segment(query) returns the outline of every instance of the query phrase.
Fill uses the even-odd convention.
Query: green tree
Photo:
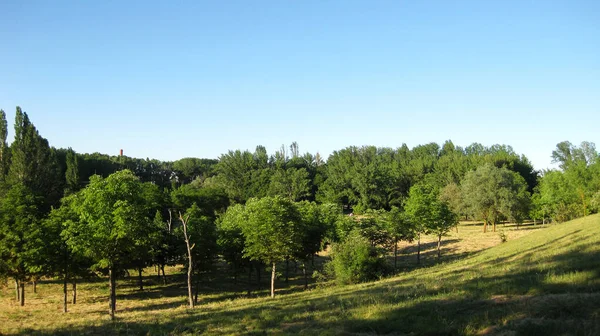
[[[311,183],[308,171],[304,168],[289,168],[287,169],[280,169],[276,170],[271,177],[271,180],[269,188],[269,194],[273,196],[278,195],[285,197],[293,201],[299,201],[306,198],[310,195]]]
[[[68,238],[66,231],[69,226],[73,226],[79,219],[73,207],[73,202],[76,196],[72,195],[64,198],[61,202],[61,206],[52,210],[47,218],[43,222],[44,250],[45,266],[45,274],[59,276],[63,279],[63,312],[67,313],[68,307],[68,284],[72,283],[72,304],[76,304],[77,300],[77,282],[78,278],[83,278],[90,277],[92,274],[89,269],[93,264],[91,260],[76,252],[72,248],[67,242]]]
[[[438,201],[438,197],[432,185],[420,183],[415,185],[410,189],[408,198],[405,203],[405,210],[410,222],[412,223],[413,234],[417,241],[417,262],[420,263],[421,235],[430,233],[429,232],[430,223],[434,221],[433,205]]]
[[[272,265],[271,284],[271,297],[274,297],[275,291],[276,263],[284,260],[293,256],[295,252],[299,250],[302,239],[298,229],[301,224],[301,216],[293,202],[279,196],[256,199],[251,199],[247,202],[245,210],[245,220],[242,224],[242,232],[246,240],[245,255],[253,260],[258,260]]]
[[[68,195],[77,192],[80,188],[78,160],[76,153],[70,147],[67,151],[66,160],[66,171],[65,175],[66,183],[66,187],[65,194]]]
[[[0,109],[0,192],[3,188],[3,185],[5,181],[6,175],[8,171],[10,163],[10,148],[7,142],[8,126],[5,112]]]
[[[244,256],[245,239],[242,233],[241,225],[245,220],[244,205],[237,204],[228,208],[226,212],[221,216],[219,218],[217,222],[217,243],[221,254],[226,261],[233,267],[234,279],[237,283],[237,275],[240,269],[245,266],[249,266],[249,259]]]
[[[399,208],[394,206],[390,210],[389,212],[384,213],[383,219],[384,227],[387,231],[389,236],[390,236],[394,255],[394,269],[397,269],[398,245],[399,241],[403,240],[410,241],[414,240],[414,231],[413,224],[406,213]]]
[[[145,226],[149,222],[147,216],[147,206],[142,185],[139,179],[130,170],[124,170],[115,173],[104,179],[99,176],[92,176],[89,185],[82,190],[74,202],[74,209],[79,217],[79,222],[72,222],[66,233],[69,244],[73,250],[94,259],[96,269],[108,269],[110,294],[109,299],[109,313],[112,320],[116,309],[116,278],[118,273],[129,261],[130,255],[135,252],[138,247],[138,241],[145,232]]]
[[[189,248],[192,255],[192,275],[195,279],[194,298],[194,303],[198,302],[199,287],[202,273],[208,272],[213,265],[218,253],[217,236],[217,231],[215,223],[213,219],[203,215],[202,210],[194,203],[185,213],[186,231],[187,239],[193,248]]]
[[[13,185],[2,200],[0,207],[0,253],[2,265],[7,275],[15,280],[17,297],[22,307],[25,303],[25,297],[24,284],[34,275],[41,272],[41,265],[43,259],[42,250],[43,243],[40,225],[40,217],[38,207],[40,201],[31,190],[22,184],[18,183]]]
[[[484,221],[484,226],[483,231],[486,233],[488,224],[492,224],[494,233],[496,230],[496,224],[500,216],[515,220],[519,220],[528,210],[527,207],[530,195],[527,191],[527,184],[522,176],[505,168],[498,168],[488,163],[479,167],[474,171],[468,172],[461,184],[461,193],[463,197],[464,205],[468,212],[476,218]]]

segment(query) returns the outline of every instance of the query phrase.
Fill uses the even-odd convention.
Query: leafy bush
[[[368,240],[357,231],[352,231],[343,242],[332,245],[332,259],[326,266],[326,273],[339,284],[350,284],[368,281],[377,279],[389,272],[389,267],[381,256],[378,249],[370,244]]]
[[[502,243],[503,243],[507,242],[508,238],[507,234],[502,230],[499,232],[499,236],[500,238]]]

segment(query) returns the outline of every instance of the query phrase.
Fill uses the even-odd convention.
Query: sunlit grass
[[[507,243],[501,243],[498,233],[481,233],[481,226],[465,224],[446,238],[442,259],[438,261],[435,256],[434,237],[423,239],[425,259],[421,268],[415,268],[414,246],[403,245],[400,267],[411,270],[380,281],[344,287],[313,287],[308,291],[301,291],[302,280],[296,274],[288,286],[278,280],[279,291],[275,299],[267,298],[266,285],[248,298],[243,274],[237,287],[230,280],[216,279],[204,285],[199,304],[194,310],[186,308],[185,287],[177,267],[169,269],[170,283],[163,287],[150,268],[145,275],[145,292],[137,291],[136,278],[119,280],[117,322],[108,320],[107,285],[105,280],[79,284],[79,304],[69,306],[69,313],[62,314],[62,285],[58,282],[41,282],[36,295],[28,286],[26,307],[17,307],[11,286],[0,290],[0,333],[4,334],[125,335],[185,335],[200,334],[231,335],[276,334],[332,335],[347,334],[447,334],[600,335],[600,216],[596,215],[567,223],[551,225],[544,228],[529,226],[517,230],[512,226],[498,226],[510,236]]]

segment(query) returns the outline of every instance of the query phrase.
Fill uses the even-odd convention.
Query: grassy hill
[[[520,335],[600,335],[600,215],[595,215],[565,223],[554,225],[460,259],[418,269],[376,282],[346,287],[317,288],[309,291],[278,295],[274,300],[265,297],[243,298],[233,292],[229,297],[205,295],[196,309],[186,309],[181,284],[156,285],[143,292],[135,291],[135,280],[121,285],[118,306],[118,320],[114,323],[108,320],[105,281],[80,285],[82,303],[70,307],[69,314],[61,314],[61,286],[57,283],[45,283],[38,286],[41,294],[29,296],[27,306],[22,308],[14,305],[12,292],[6,287],[0,294],[0,333],[77,335],[81,334],[162,335],[222,334],[230,335],[294,334],[315,335],[374,335],[378,334],[409,335],[472,335],[479,334]]]

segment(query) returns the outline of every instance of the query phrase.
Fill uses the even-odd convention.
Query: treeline
[[[600,161],[593,144],[584,142],[579,148],[564,142],[551,154],[562,170],[536,172],[525,156],[516,154],[510,146],[498,145],[486,147],[476,143],[462,149],[449,141],[440,146],[434,143],[408,148],[349,147],[332,153],[326,162],[319,154],[301,153],[297,144],[281,148],[270,156],[263,145],[253,151],[229,151],[217,160],[188,158],[172,162],[96,154],[79,154],[70,149],[54,149],[38,132],[26,113],[17,107],[15,119],[15,140],[8,146],[6,114],[0,111],[0,276],[14,281],[16,299],[25,305],[25,283],[45,277],[57,277],[63,280],[65,312],[69,284],[75,304],[77,281],[99,275],[108,276],[110,287],[110,313],[113,318],[116,305],[116,280],[127,270],[137,270],[141,290],[143,268],[156,265],[166,283],[165,265],[185,264],[187,269],[189,305],[193,306],[198,299],[200,281],[219,264],[228,264],[233,278],[243,273],[259,276],[266,266],[271,269],[271,296],[274,292],[278,264],[288,265],[290,261],[299,262],[308,284],[310,259],[332,243],[332,260],[319,274],[342,283],[365,281],[394,271],[396,265],[387,265],[383,257],[389,253],[396,255],[399,240],[416,241],[420,260],[420,238],[424,233],[438,236],[438,257],[442,237],[457,224],[459,218],[482,220],[484,232],[504,219],[520,223],[526,219],[562,221],[597,211],[600,204]]]

